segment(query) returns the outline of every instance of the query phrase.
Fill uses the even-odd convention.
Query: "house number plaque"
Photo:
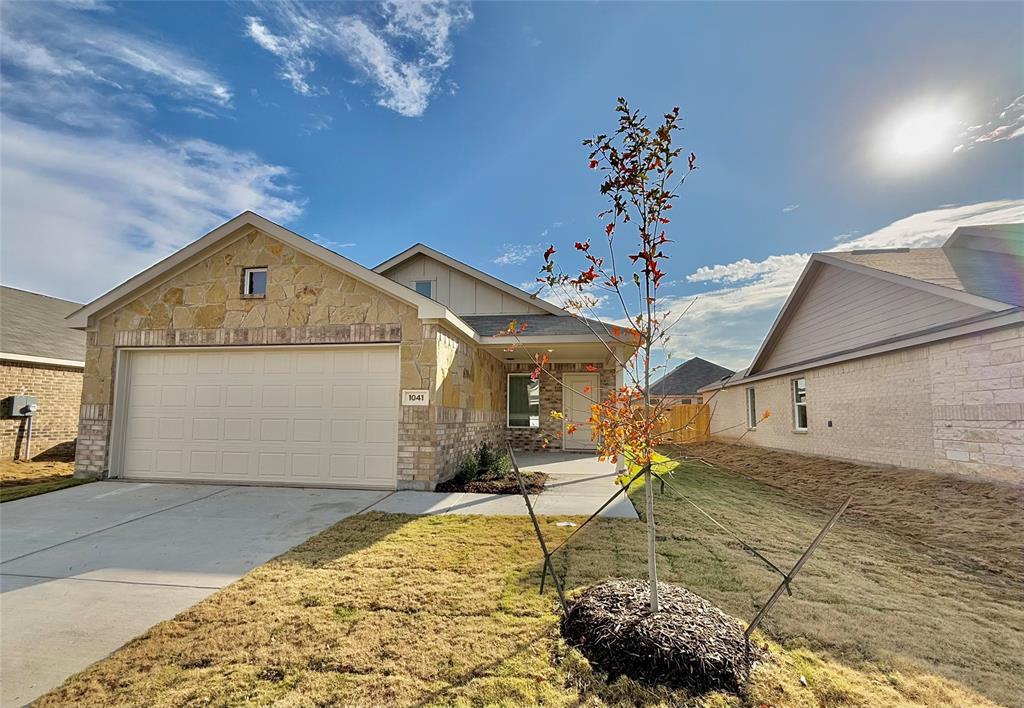
[[[428,405],[428,390],[402,390],[402,405],[407,406],[424,406]]]

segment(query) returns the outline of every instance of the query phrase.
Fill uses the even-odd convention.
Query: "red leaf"
[[[615,227],[614,223],[609,223],[606,227],[606,235],[611,236],[614,231]]]
[[[592,169],[596,169],[598,165],[598,161],[593,159],[591,159],[589,163],[589,168]]]
[[[543,254],[545,262],[549,261],[551,256],[556,252],[555,246],[551,245]]]

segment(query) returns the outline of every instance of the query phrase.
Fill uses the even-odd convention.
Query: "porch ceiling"
[[[573,343],[532,343],[528,341],[520,345],[483,345],[484,349],[500,360],[507,363],[515,363],[532,362],[535,355],[547,354],[550,361],[565,363],[572,362],[611,365],[615,360],[610,354],[607,346],[599,342]]]

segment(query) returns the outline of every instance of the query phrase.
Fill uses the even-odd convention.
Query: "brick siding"
[[[39,410],[32,420],[31,456],[69,457],[73,454],[79,419],[79,407],[82,390],[82,370],[78,368],[9,361],[0,361],[0,398],[16,395],[29,395],[38,398]],[[24,456],[25,418],[0,418],[0,456],[4,459],[20,458]]]
[[[981,334],[967,336],[731,387],[710,398],[713,438],[750,444],[877,464],[941,471],[1005,481],[1024,482],[1024,326],[1018,325]],[[806,379],[808,431],[794,432],[791,381],[802,376]],[[770,408],[771,417],[746,431],[745,389],[754,386],[758,413]]]

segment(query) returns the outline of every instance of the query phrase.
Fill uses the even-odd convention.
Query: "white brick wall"
[[[754,430],[746,431],[745,385],[734,386],[708,398],[713,411],[711,435],[720,439],[871,463],[937,470],[1024,483],[1024,324],[1011,327],[754,382],[758,414],[770,409],[771,415]],[[802,375],[807,381],[808,431],[794,432],[790,382]]]

